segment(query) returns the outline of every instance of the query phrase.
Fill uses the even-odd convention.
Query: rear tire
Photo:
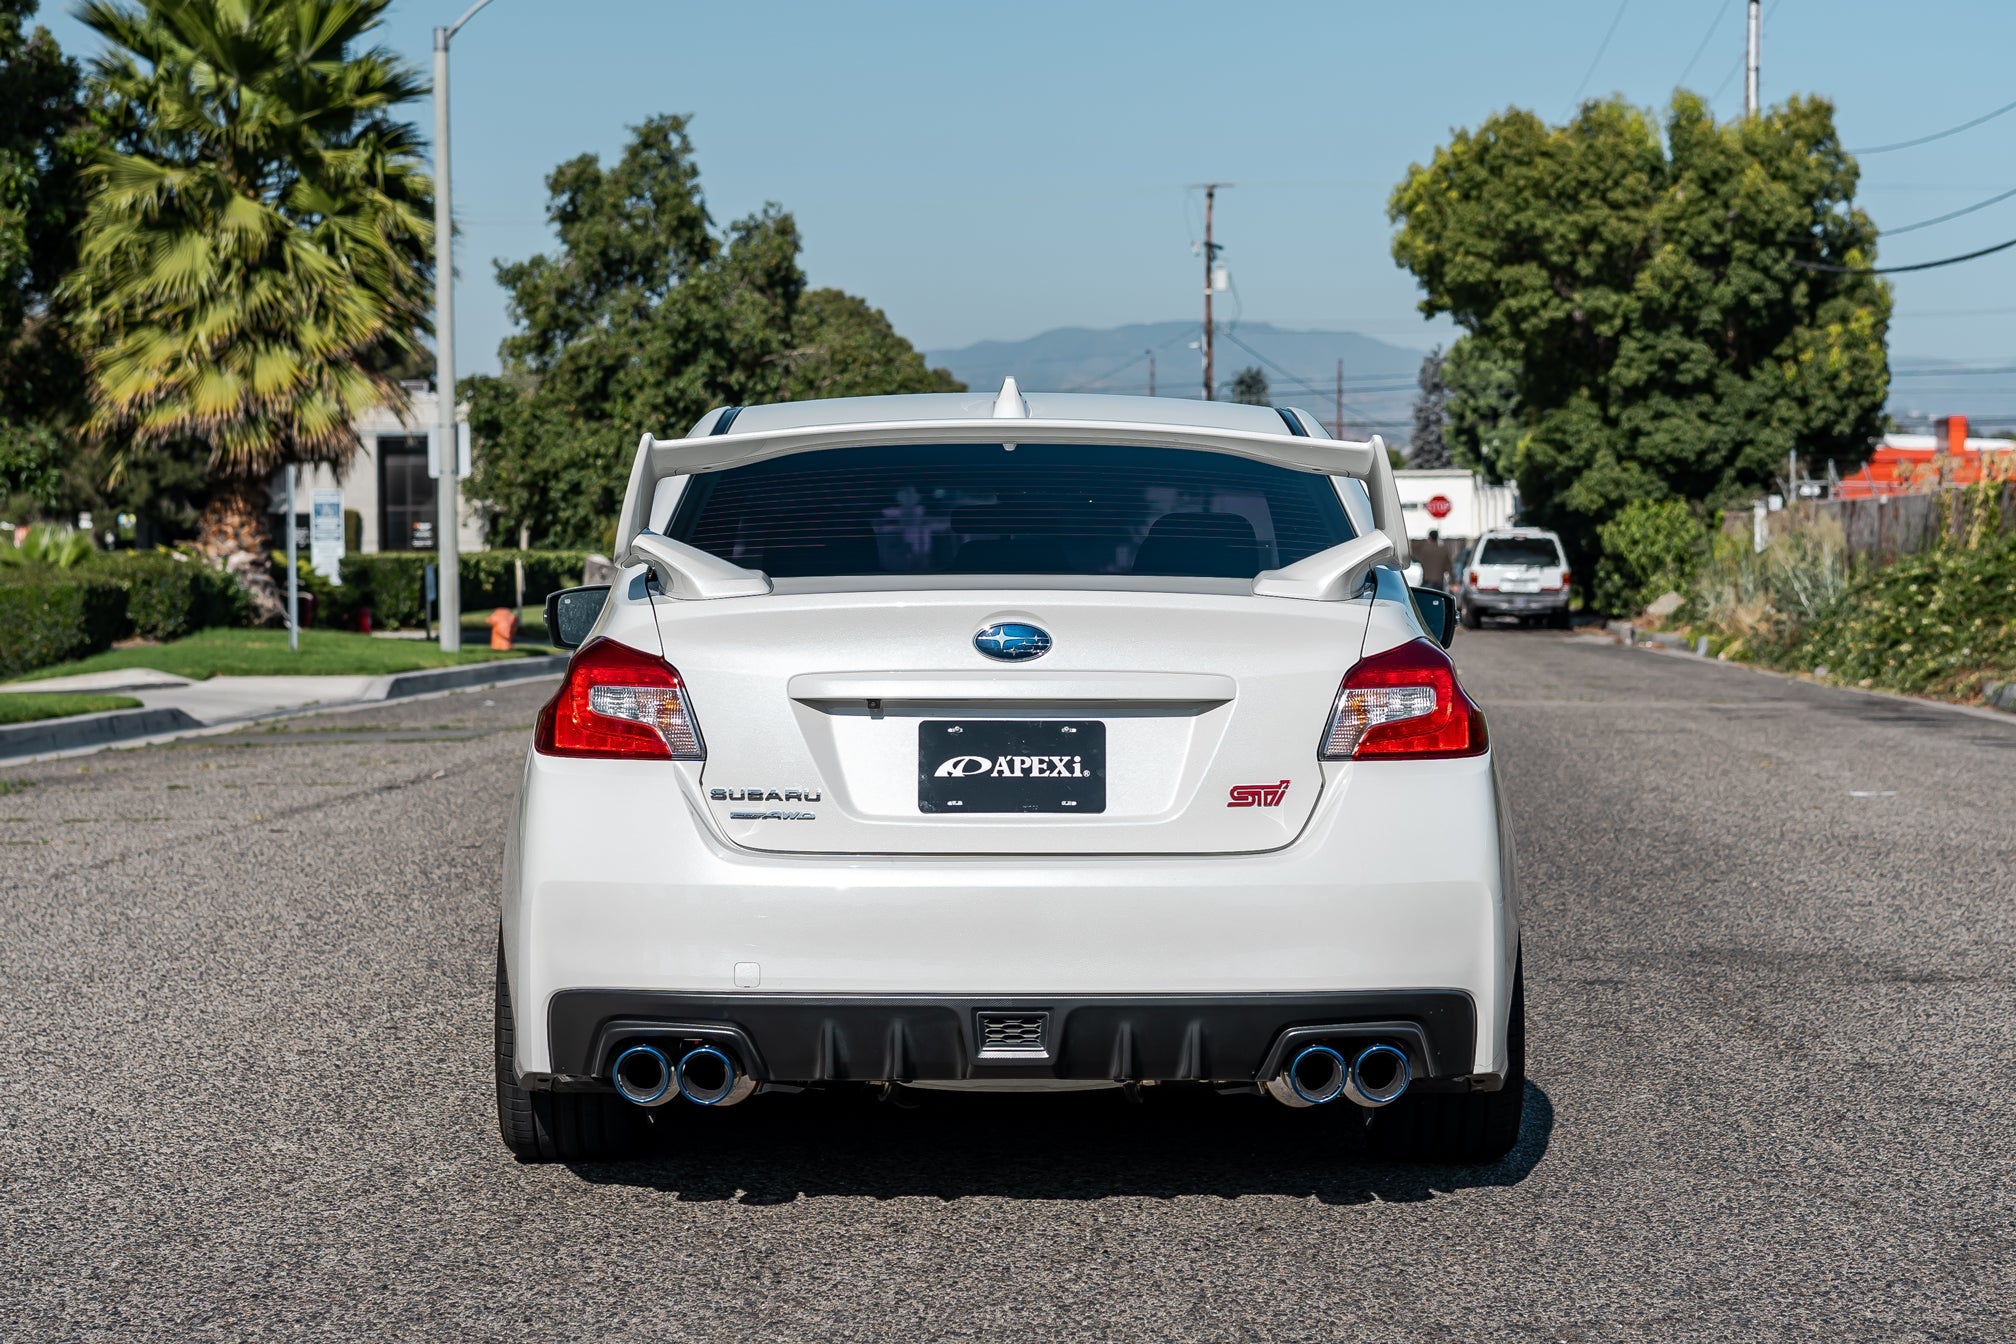
[[[1496,1092],[1448,1093],[1412,1093],[1368,1115],[1368,1140],[1374,1152],[1385,1157],[1411,1161],[1445,1163],[1483,1163],[1501,1160],[1516,1145],[1523,1116],[1525,1063],[1523,965],[1516,967],[1507,1034],[1507,1071],[1502,1088]]]
[[[515,1062],[515,1025],[500,933],[497,958],[495,1013],[495,1070],[498,1123],[504,1145],[523,1162],[565,1162],[606,1160],[632,1156],[646,1147],[651,1131],[643,1112],[611,1093],[574,1093],[527,1090],[518,1083]]]
[[[1479,629],[1481,625],[1481,619],[1475,607],[1469,604],[1463,604],[1460,609],[1460,620],[1463,628],[1471,630]]]
[[[1558,630],[1570,630],[1573,626],[1572,616],[1569,610],[1565,607],[1557,612],[1552,614],[1549,621],[1551,627]]]

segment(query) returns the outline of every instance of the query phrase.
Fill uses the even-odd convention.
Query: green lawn
[[[141,702],[128,696],[22,692],[18,693],[0,693],[0,724],[13,724],[53,718],[123,709],[140,708]]]
[[[39,669],[19,680],[27,681],[109,670],[144,667],[199,680],[215,676],[320,675],[381,675],[518,656],[525,651],[493,652],[486,645],[470,648],[467,639],[460,655],[444,655],[436,644],[419,640],[383,639],[347,632],[315,629],[301,630],[299,652],[290,651],[286,630],[211,629],[164,645],[111,650],[72,662]]]

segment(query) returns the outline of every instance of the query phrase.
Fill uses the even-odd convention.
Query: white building
[[[307,546],[310,492],[316,489],[342,489],[344,511],[358,513],[361,524],[358,551],[435,551],[438,514],[437,482],[429,473],[428,436],[437,419],[438,397],[423,384],[408,385],[409,406],[404,418],[382,405],[358,419],[355,426],[362,445],[339,480],[334,468],[324,464],[302,470],[297,481],[296,511],[302,548]],[[485,549],[481,511],[471,499],[465,485],[459,499],[459,546],[464,552]],[[272,540],[276,548],[285,546],[285,477],[275,473],[271,507]],[[467,407],[457,409],[457,423],[466,423]]]
[[[1394,472],[1409,540],[1425,540],[1430,530],[1436,530],[1443,540],[1469,542],[1491,529],[1508,526],[1518,511],[1517,486],[1488,484],[1477,474],[1462,468],[1443,469],[1404,469]]]

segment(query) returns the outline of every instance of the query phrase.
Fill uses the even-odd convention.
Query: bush
[[[1637,612],[1667,592],[1685,594],[1702,565],[1708,548],[1709,529],[1687,504],[1678,500],[1635,500],[1597,530],[1602,552],[1597,566],[1593,594],[1594,605],[1602,610],[1622,614]]]
[[[384,552],[345,556],[341,565],[342,586],[333,586],[309,569],[303,557],[301,587],[317,596],[316,625],[353,629],[363,609],[371,611],[374,627],[384,629],[417,627],[423,623],[423,571],[434,559],[433,552]],[[579,585],[586,552],[489,550],[460,555],[461,603],[464,612],[511,605],[514,595],[514,561],[525,561],[525,603],[538,604],[553,590]],[[284,588],[286,569],[284,554],[274,556],[276,579]]]
[[[93,563],[90,572],[120,585],[127,594],[128,634],[158,641],[174,640],[208,627],[249,624],[249,604],[234,578],[195,559],[178,557],[174,552],[161,551],[148,553],[115,553]]]
[[[1783,656],[1798,642],[1809,623],[1834,605],[1849,587],[1850,557],[1842,526],[1825,514],[1800,514],[1775,530],[1764,552],[1756,552],[1747,528],[1740,534],[1725,532],[1715,537],[1708,560],[1697,576],[1688,609],[1690,616],[1727,641],[1731,658],[1772,660]]]
[[[1786,661],[1805,670],[1823,669],[1838,680],[1909,692],[1970,692],[1983,674],[2016,671],[2016,536],[1973,549],[1943,548],[1905,558],[1863,575],[1811,622]]]
[[[13,677],[43,667],[104,650],[123,634],[127,619],[127,595],[124,587],[103,578],[69,571],[54,575],[21,571],[0,586],[0,677]]]

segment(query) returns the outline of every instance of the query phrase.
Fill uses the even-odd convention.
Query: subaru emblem
[[[1047,631],[1027,623],[999,623],[986,627],[974,635],[974,645],[984,656],[1005,661],[1024,661],[1040,657],[1052,648],[1052,638]]]

